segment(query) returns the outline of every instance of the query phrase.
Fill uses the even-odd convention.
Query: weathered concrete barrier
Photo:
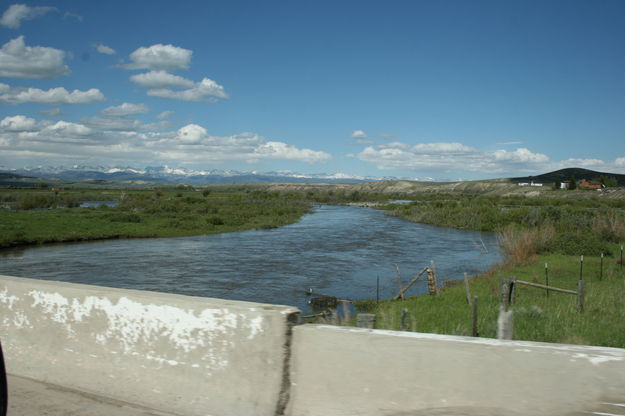
[[[460,337],[315,325],[305,325],[294,328],[291,370],[292,392],[287,414],[295,416],[311,415],[400,415],[404,416],[431,415],[528,415],[625,414],[625,350],[619,349]]]
[[[291,325],[299,316],[296,308],[166,294],[0,276],[0,336],[9,373],[182,415],[273,415],[286,405],[289,385],[285,380]]]
[[[625,414],[625,350],[619,349],[485,339],[316,325],[293,326],[300,312],[296,308],[91,286],[0,276],[0,334],[9,373],[162,411],[186,416],[203,415],[225,416],[252,415],[382,415],[389,416],[446,415],[530,415]]]

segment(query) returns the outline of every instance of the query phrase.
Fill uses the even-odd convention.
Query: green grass
[[[621,209],[623,201],[569,201],[565,204],[539,199],[512,200],[508,198],[423,196],[419,202],[404,206],[386,206],[392,214],[413,221],[460,228],[499,232],[507,263],[495,267],[487,273],[471,278],[471,295],[479,298],[478,330],[481,337],[496,337],[500,300],[500,287],[502,279],[515,279],[545,284],[545,263],[549,264],[549,285],[577,291],[580,269],[580,255],[585,255],[583,277],[586,283],[586,309],[582,314],[577,311],[577,296],[547,291],[531,287],[517,285],[514,312],[514,339],[549,342],[598,345],[625,348],[625,271],[617,261],[620,255],[620,242],[625,241],[625,217]],[[471,335],[471,309],[467,302],[465,288],[460,279],[441,290],[438,296],[420,295],[402,301],[362,302],[358,305],[364,310],[376,313],[378,329],[400,329],[402,309],[409,309],[408,329],[413,331],[457,335]],[[605,253],[603,275],[600,280],[600,253]]]
[[[103,192],[83,191],[64,192],[56,196],[50,191],[25,192],[13,191],[4,193],[0,198],[10,203],[22,200],[39,201],[42,206],[12,211],[0,211],[0,247],[10,247],[19,245],[117,238],[148,237],[169,237],[230,232],[252,229],[266,229],[282,226],[295,222],[311,209],[311,203],[303,199],[285,197],[276,193],[232,191],[228,189],[218,192],[203,193],[185,188],[176,190],[162,191]],[[80,201],[89,200],[115,200],[119,202],[118,207],[48,209],[50,199]]]
[[[517,284],[515,302],[512,306],[514,313],[514,339],[549,342],[607,346],[625,348],[625,303],[623,298],[625,293],[625,271],[616,263],[614,258],[604,259],[603,279],[599,279],[599,258],[585,258],[584,271],[586,290],[585,311],[581,314],[577,309],[577,297],[569,294],[550,292]],[[466,292],[461,280],[455,285],[442,289],[438,296],[422,295],[407,298],[403,301],[383,301],[378,304],[367,302],[368,310],[377,314],[376,328],[400,329],[401,312],[405,307],[409,312],[409,329],[418,332],[458,335],[471,335],[471,309],[466,300]],[[479,336],[496,338],[500,287],[501,280],[515,277],[520,280],[545,284],[544,263],[549,263],[549,285],[576,291],[579,275],[579,257],[547,254],[531,264],[511,267],[504,266],[470,279],[471,296],[478,296],[478,324]]]

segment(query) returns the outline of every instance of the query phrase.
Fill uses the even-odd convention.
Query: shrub
[[[211,216],[206,219],[207,224],[216,225],[223,225],[224,223],[223,219],[221,217],[217,216]]]
[[[611,257],[612,252],[608,243],[595,234],[589,232],[571,231],[560,232],[538,252],[550,252],[568,255],[580,255],[597,256],[603,253]]]
[[[597,213],[592,224],[592,231],[606,241],[616,242],[617,243],[625,240],[625,219],[623,214],[615,210],[609,210],[605,211],[601,211]]]
[[[19,210],[28,210],[35,209],[50,208],[54,206],[55,202],[53,198],[48,196],[35,194],[37,195],[25,195],[19,198],[14,205],[15,208]]]
[[[507,261],[512,264],[522,264],[532,261],[537,253],[542,252],[554,238],[556,234],[554,226],[550,222],[539,227],[528,229],[514,224],[507,226],[497,234],[498,241]]]

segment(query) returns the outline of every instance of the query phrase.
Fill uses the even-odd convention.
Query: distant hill
[[[19,175],[11,173],[0,172],[0,186],[12,186],[25,187],[34,186],[39,182],[35,178],[27,176]]]
[[[601,172],[580,168],[567,168],[559,170],[535,176],[531,176],[512,178],[509,180],[516,182],[530,182],[532,181],[546,184],[549,183],[553,183],[556,181],[563,181],[568,180],[573,176],[578,180],[582,179],[593,180],[602,175],[613,177],[617,180],[619,186],[625,186],[625,175],[605,172]]]

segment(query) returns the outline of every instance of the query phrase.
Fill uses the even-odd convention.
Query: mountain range
[[[12,169],[0,166],[0,172],[7,174],[38,178],[51,178],[65,180],[134,181],[186,183],[196,185],[220,184],[261,183],[279,182],[296,183],[322,182],[327,183],[354,183],[394,179],[410,179],[408,178],[357,176],[338,173],[334,174],[304,174],[288,171],[261,172],[255,171],[245,172],[230,170],[196,170],[181,168],[173,168],[166,166],[147,167],[143,168],[91,166],[74,165],[70,167],[62,166],[41,166]],[[433,178],[410,178],[411,180],[426,181],[433,181]]]

